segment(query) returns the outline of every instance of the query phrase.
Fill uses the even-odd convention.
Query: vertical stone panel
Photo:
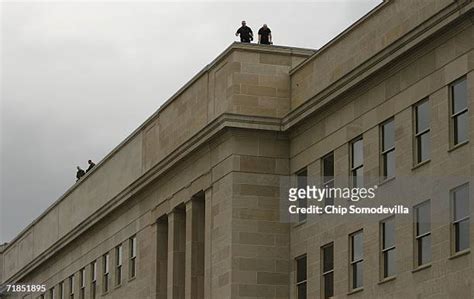
[[[184,210],[176,208],[168,216],[168,268],[167,295],[168,299],[184,299],[185,291],[184,293],[185,283],[185,246],[186,222]]]
[[[201,198],[194,198],[186,203],[186,251],[185,294],[185,298],[190,299],[200,299],[204,298],[204,215],[205,211],[204,200]]]

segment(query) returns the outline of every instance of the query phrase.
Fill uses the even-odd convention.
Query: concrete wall
[[[402,0],[400,1],[386,1],[368,17],[358,22],[337,38],[325,46],[292,73],[291,100],[291,108],[294,109],[338,80],[379,52],[385,49],[393,43],[427,20],[433,15],[449,5],[456,6],[456,2],[464,1],[447,0],[429,1],[430,0],[414,1]]]
[[[469,181],[471,198],[474,190],[474,148],[472,142],[452,150],[449,144],[449,84],[464,75],[467,79],[469,103],[470,139],[474,138],[474,30],[471,19],[467,19],[438,34],[436,38],[411,51],[401,59],[397,60],[365,82],[337,99],[316,115],[301,123],[290,132],[290,168],[293,173],[304,167],[308,167],[308,175],[320,184],[321,157],[334,150],[336,185],[343,187],[348,183],[342,179],[349,175],[349,141],[362,134],[364,140],[364,174],[375,179],[380,176],[380,124],[393,116],[395,123],[396,178],[380,186],[379,190],[392,190],[404,194],[395,203],[411,207],[431,198],[432,220],[432,258],[431,267],[415,272],[414,259],[413,214],[406,216],[396,216],[397,277],[390,281],[383,281],[380,277],[379,221],[388,216],[360,217],[341,217],[326,215],[309,217],[306,223],[291,227],[291,254],[293,269],[291,276],[291,298],[295,298],[295,258],[303,254],[308,255],[308,297],[315,298],[321,295],[321,246],[334,242],[335,298],[349,298],[349,233],[364,228],[364,290],[350,297],[361,298],[415,298],[422,297],[451,298],[472,298],[474,293],[472,289],[473,273],[472,254],[452,257],[450,235],[449,190]],[[429,98],[431,109],[431,161],[415,168],[413,149],[413,118],[412,105],[425,98]],[[409,189],[408,179],[413,181],[424,176],[427,186],[420,185],[413,189]],[[474,247],[474,222],[470,223],[470,248]],[[394,204],[394,200],[377,202],[390,206]],[[474,213],[471,205],[471,218]]]
[[[5,274],[4,279],[8,279],[58,241],[68,235],[71,231],[112,200],[124,194],[137,179],[173,153],[181,146],[223,113],[248,113],[260,116],[278,116],[289,110],[289,69],[314,51],[284,47],[260,47],[256,45],[247,45],[233,44],[207,68],[194,78],[128,139],[115,150],[90,173],[74,186],[70,190],[12,242],[5,251]],[[187,176],[179,179],[186,180]]]

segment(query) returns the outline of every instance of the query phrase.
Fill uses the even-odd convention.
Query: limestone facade
[[[454,252],[450,201],[454,188],[467,184],[470,195],[468,217],[473,214],[474,158],[473,144],[474,120],[474,2],[467,0],[411,1],[395,0],[384,2],[318,51],[298,48],[234,43],[174,95],[153,115],[13,240],[0,248],[0,282],[4,285],[46,285],[46,292],[20,293],[3,292],[2,298],[49,298],[53,297],[84,298],[324,298],[322,250],[330,243],[333,247],[334,298],[474,298],[473,256],[469,249]],[[345,218],[322,215],[297,223],[282,222],[280,212],[281,180],[305,170],[310,181],[322,177],[322,158],[333,152],[335,185],[343,185],[351,170],[351,140],[363,138],[364,176],[375,178],[381,177],[381,124],[394,120],[395,177],[378,183],[381,189],[395,188],[407,178],[450,178],[435,186],[415,189],[399,202],[412,208],[429,199],[431,206],[431,260],[422,267],[415,266],[416,255],[413,216],[395,217],[396,274],[383,278],[380,223],[387,217]],[[461,79],[466,84],[468,142],[453,143],[452,86]],[[423,100],[428,102],[430,121],[430,158],[422,163],[416,163],[415,106]],[[363,287],[352,288],[351,234],[363,231]],[[306,257],[306,297],[298,293],[297,265],[300,257]],[[469,247],[474,247],[474,224],[469,221]]]

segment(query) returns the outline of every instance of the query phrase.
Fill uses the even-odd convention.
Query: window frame
[[[395,257],[394,274],[389,275],[387,267],[385,263],[387,254],[388,255],[392,250],[396,256],[396,229],[395,214],[380,221],[379,225],[380,235],[380,274],[380,278],[382,281],[396,276],[396,259]],[[390,221],[393,221],[393,239],[394,237],[393,245],[386,248],[384,243],[386,235],[385,224]]]
[[[426,97],[419,101],[413,105],[413,120],[414,118],[413,127],[413,134],[414,138],[413,143],[414,144],[413,149],[413,156],[414,166],[420,165],[429,162],[431,159],[431,103],[429,97]],[[418,108],[426,103],[428,108],[428,112],[430,116],[429,123],[428,127],[423,130],[418,131]],[[423,160],[420,156],[420,149],[419,142],[424,135],[428,135],[428,139],[430,140],[430,147],[428,152],[429,154],[427,159]]]
[[[353,187],[357,187],[355,182],[357,181],[357,176],[353,174],[356,173],[357,170],[362,169],[362,186],[364,186],[364,142],[363,135],[359,135],[359,136],[351,140],[349,144],[349,151],[350,155],[349,164],[350,173],[351,181],[350,179],[351,184],[349,184]],[[359,141],[363,142],[362,143],[362,163],[359,165],[354,165],[354,145]]]
[[[330,298],[334,296],[334,242],[331,242],[321,247],[321,298],[325,299]],[[331,269],[326,271],[324,270],[325,260],[324,250],[328,248],[332,248],[332,267]],[[326,287],[325,289],[326,283],[326,277],[332,274],[332,295],[328,296],[326,296]]]
[[[351,292],[356,290],[363,289],[364,284],[363,281],[363,274],[362,274],[361,281],[361,285],[357,287],[354,287],[354,274],[355,266],[359,264],[364,264],[363,235],[364,229],[360,229],[350,234],[349,235],[349,285],[349,289]],[[357,234],[362,234],[362,257],[356,260],[353,259],[354,253],[354,236],[359,235]],[[364,270],[362,265],[362,273],[363,273]]]
[[[391,152],[395,152],[396,145],[395,134],[395,119],[396,118],[392,117],[382,122],[379,126],[380,142],[380,172],[381,176],[383,179],[383,181],[389,180],[395,177],[396,175],[395,167],[391,176],[387,175],[385,167],[388,156]],[[387,149],[384,149],[385,133],[385,129],[384,131],[385,126],[390,123],[394,124],[393,125],[393,146]],[[394,153],[393,157],[394,161],[394,167],[395,165],[395,160],[396,158]]]
[[[464,183],[450,190],[450,204],[451,210],[450,214],[451,226],[450,224],[451,230],[451,248],[452,256],[465,252],[470,250],[470,231],[469,231],[468,236],[468,247],[463,249],[459,249],[459,251],[457,247],[458,243],[457,227],[459,223],[467,221],[469,230],[470,229],[470,208],[471,210],[470,204],[469,183]],[[464,188],[468,189],[467,190],[467,202],[469,210],[468,215],[460,219],[456,219],[455,211],[456,207],[456,200],[455,193]]]
[[[49,297],[50,299],[54,299],[56,298],[55,293],[55,288],[54,286],[50,288],[49,291]]]
[[[418,204],[413,207],[414,215],[414,261],[415,269],[421,267],[431,264],[431,256],[429,261],[423,264],[420,259],[420,245],[424,238],[431,237],[432,233],[431,220],[431,200],[429,199]],[[430,223],[429,231],[421,234],[418,233],[418,228],[419,218],[418,213],[419,209],[427,204],[430,212],[429,215],[429,225]],[[432,254],[432,243],[430,239],[430,257]]]
[[[308,184],[308,171],[306,166],[295,173],[296,179],[296,184],[298,189],[301,188],[300,183],[300,178],[304,178],[305,184],[305,189]],[[307,208],[308,204],[307,198],[304,199],[298,198],[298,207],[301,208]],[[306,222],[307,218],[307,214],[305,213],[298,213],[298,224]]]
[[[102,290],[104,294],[108,292],[110,289],[110,255],[109,253],[105,253],[103,256],[103,263],[102,267],[103,277],[103,284]]]
[[[123,248],[122,244],[121,244],[115,247],[115,286],[119,286],[122,284],[123,274]]]
[[[466,86],[466,93],[468,92],[467,83],[467,79],[466,75],[464,75],[450,83],[448,87],[449,89],[449,118],[450,130],[449,128],[450,136],[450,144],[451,150],[466,143],[469,141],[469,114],[467,119],[468,135],[466,140],[458,141],[456,142],[457,131],[456,128],[456,121],[458,117],[464,114],[469,112],[469,98],[466,99],[466,107],[461,110],[457,112],[454,112],[454,87],[461,82],[465,80]]]
[[[84,299],[85,297],[86,276],[85,268],[83,268],[79,270],[79,297],[80,299]]]
[[[74,298],[75,288],[75,279],[74,274],[70,276],[69,277],[69,296],[71,299]]]
[[[97,260],[93,260],[90,265],[91,269],[91,286],[90,295],[91,299],[95,299],[97,296]]]
[[[131,279],[135,278],[137,273],[136,268],[137,262],[136,264],[137,256],[137,240],[136,235],[129,238],[129,279]]]
[[[321,182],[323,187],[327,187],[331,188],[335,186],[335,168],[334,151],[330,151],[332,152],[328,153],[321,158],[321,166],[322,182]],[[332,168],[333,175],[331,176],[326,176],[325,167],[325,160],[329,158],[330,157],[332,157]],[[334,198],[332,197],[329,198],[325,197],[324,200],[324,206],[333,205],[334,205]],[[333,202],[331,203],[333,204],[328,204],[329,201]]]
[[[58,295],[59,295],[59,299],[65,299],[64,281],[62,281],[58,284],[59,288]]]
[[[296,298],[298,299],[300,298],[300,294],[299,292],[300,286],[304,285],[305,287],[306,292],[304,296],[304,298],[307,298],[307,283],[308,279],[307,272],[307,267],[308,263],[307,258],[307,254],[303,254],[295,258],[295,269],[296,267],[295,276]],[[299,271],[298,265],[298,261],[302,259],[305,259],[305,269],[306,267],[305,279],[300,281],[298,281],[298,269]]]

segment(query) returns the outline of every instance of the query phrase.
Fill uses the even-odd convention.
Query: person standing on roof
[[[246,21],[242,21],[241,23],[242,25],[237,31],[234,35],[239,36],[240,34],[240,38],[241,42],[250,43],[253,39],[253,33],[250,27],[246,26]]]
[[[260,44],[264,44],[269,45],[273,44],[272,41],[272,37],[270,28],[268,28],[267,24],[263,24],[262,28],[259,29],[258,34],[258,43]]]

